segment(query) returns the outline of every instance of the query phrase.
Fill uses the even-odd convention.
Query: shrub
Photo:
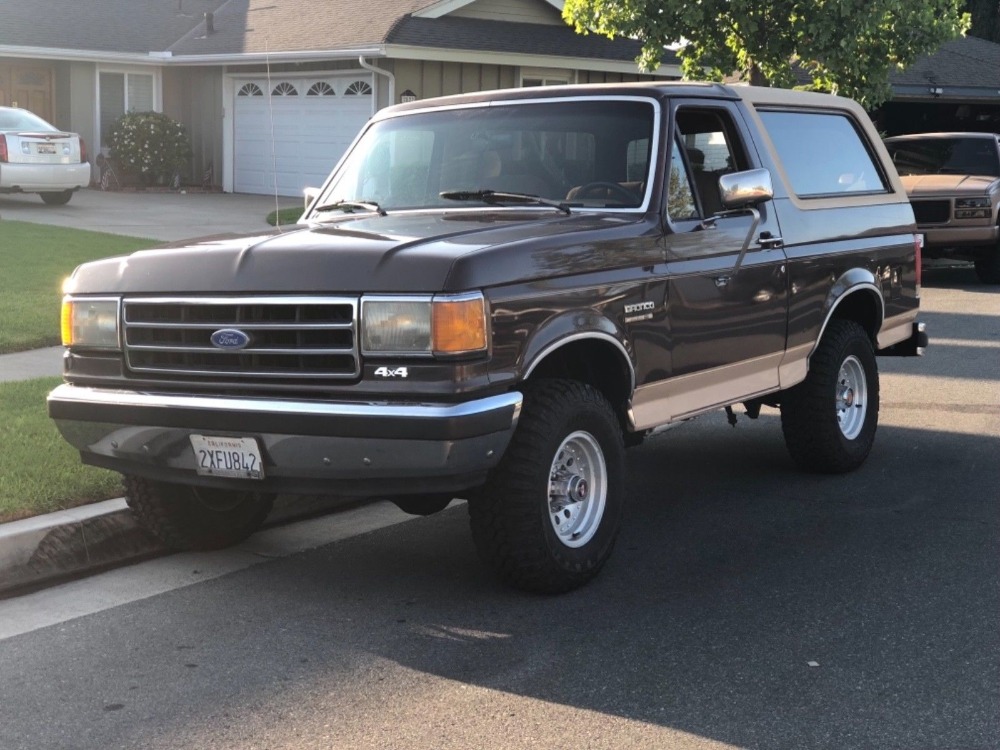
[[[163,113],[151,112],[128,112],[118,119],[112,127],[109,140],[111,155],[123,170],[139,177],[143,183],[168,182],[188,161],[193,153],[185,127]]]

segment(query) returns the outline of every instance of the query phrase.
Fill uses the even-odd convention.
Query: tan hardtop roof
[[[433,107],[483,103],[497,101],[584,96],[689,96],[695,98],[740,99],[754,106],[785,106],[848,109],[867,117],[860,105],[850,99],[829,94],[774,88],[733,85],[700,81],[648,81],[638,82],[547,86],[542,89],[534,87],[491,90],[422,100],[394,106],[381,110],[377,116]]]
[[[936,132],[909,134],[895,136],[885,139],[888,141],[898,141],[928,139],[974,138],[979,139],[991,139],[995,140],[1000,137],[998,134],[989,132]]]

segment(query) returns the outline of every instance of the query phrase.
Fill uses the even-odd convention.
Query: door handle
[[[773,236],[770,232],[766,231],[760,234],[757,240],[757,244],[763,248],[768,249],[775,249],[783,246],[783,240],[780,236],[778,237]]]

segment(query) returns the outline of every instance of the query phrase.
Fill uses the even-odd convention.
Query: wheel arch
[[[521,378],[527,380],[548,377],[568,378],[587,383],[598,389],[623,417],[624,407],[634,390],[636,378],[633,360],[620,333],[611,322],[601,316],[602,325],[580,330],[578,326],[580,318],[577,314],[570,319],[554,323],[534,336],[527,349]]]
[[[835,282],[828,295],[825,303],[826,313],[811,353],[816,350],[831,320],[836,319],[853,320],[863,327],[874,345],[885,316],[885,302],[874,275],[866,269],[854,268],[845,273]]]

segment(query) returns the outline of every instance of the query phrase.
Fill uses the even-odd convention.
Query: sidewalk
[[[0,355],[0,382],[14,381],[61,375],[62,371],[62,360],[64,350],[62,346],[55,346],[42,349]]]
[[[0,234],[3,221],[15,220],[151,238],[151,244],[206,235],[267,231],[273,228],[266,223],[266,215],[275,209],[275,197],[210,193],[104,193],[93,190],[79,191],[65,207],[46,206],[36,195],[0,195]],[[138,526],[122,498],[98,503],[0,525],[0,597],[63,580],[67,578],[166,553],[162,546]],[[61,375],[63,348],[59,346],[31,351],[0,355],[0,382]],[[266,525],[274,525],[333,510],[345,501],[331,496],[279,497]],[[280,198],[278,207],[300,205],[294,198]]]

